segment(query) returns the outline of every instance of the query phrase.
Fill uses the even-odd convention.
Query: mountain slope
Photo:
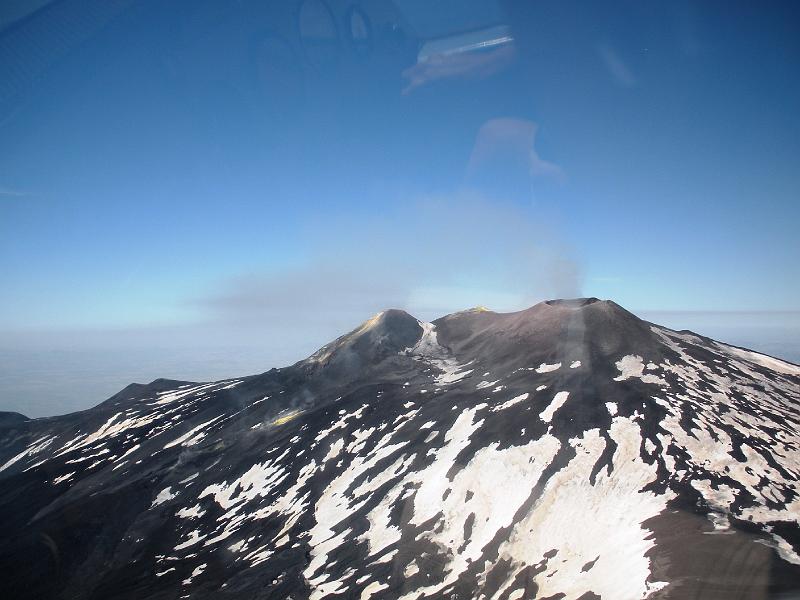
[[[686,332],[677,332],[644,322],[611,301],[579,300],[546,302],[514,314],[472,309],[423,324],[402,311],[385,311],[296,365],[254,376],[204,384],[158,380],[146,386],[133,385],[91,410],[50,419],[0,421],[0,560],[6,597],[25,598],[345,598],[777,598],[800,588],[800,367]]]

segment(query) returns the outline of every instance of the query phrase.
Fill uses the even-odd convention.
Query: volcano
[[[386,310],[296,364],[257,375],[209,383],[163,380],[131,385],[92,409],[59,417],[35,419],[0,413],[0,597],[9,598],[171,599],[176,598],[530,599],[749,599],[800,598],[800,366],[684,331],[676,331],[641,320],[615,303],[591,298],[543,302],[520,312],[500,314],[479,307],[425,323],[400,310]]]

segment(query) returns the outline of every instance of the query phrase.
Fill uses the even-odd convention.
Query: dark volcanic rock
[[[4,428],[18,425],[23,422],[29,420],[26,416],[19,413],[13,412],[0,412],[0,428]]]
[[[294,366],[211,384],[163,380],[131,385],[91,410],[42,420],[0,412],[0,591],[3,598],[169,599],[176,598],[586,598],[785,598],[800,593],[800,366],[643,321],[613,302],[590,299],[549,301],[510,315],[475,308],[424,324],[401,310],[386,310]]]

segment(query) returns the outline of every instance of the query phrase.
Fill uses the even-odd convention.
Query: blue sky
[[[252,358],[230,366],[253,369],[292,359],[386,305],[403,307],[426,319],[476,304],[511,311],[553,296],[592,295],[612,299],[635,311],[695,311],[790,315],[800,310],[797,262],[800,255],[800,107],[798,9],[794,3],[577,3],[472,3],[397,2],[398,11],[374,8],[371,51],[356,56],[346,43],[348,15],[334,11],[341,43],[324,46],[322,58],[307,52],[277,10],[265,9],[262,28],[232,6],[223,14],[143,4],[119,15],[23,86],[0,98],[0,267],[5,291],[0,297],[0,325],[8,351],[25,346],[34,365],[43,352],[62,348],[101,351],[121,336],[153,350],[187,355],[185,366],[224,343]],[[414,65],[421,39],[454,35],[453,27],[473,28],[506,25],[515,41],[459,62]],[[12,66],[24,73],[37,67],[29,47],[19,47]],[[405,38],[381,25],[387,14],[399,15]]]

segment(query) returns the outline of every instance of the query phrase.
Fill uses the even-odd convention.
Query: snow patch
[[[556,412],[566,401],[570,393],[565,391],[561,391],[556,393],[553,399],[546,409],[540,414],[541,420],[547,423],[551,422],[553,417]]]
[[[162,504],[174,498],[178,495],[177,492],[171,492],[171,486],[161,490],[152,503],[151,508]]]
[[[666,386],[667,382],[662,378],[655,375],[648,374],[644,374],[645,367],[641,356],[635,355],[627,355],[615,363],[616,366],[620,372],[619,376],[614,378],[614,381],[623,381],[632,378],[638,378],[644,383]]]

